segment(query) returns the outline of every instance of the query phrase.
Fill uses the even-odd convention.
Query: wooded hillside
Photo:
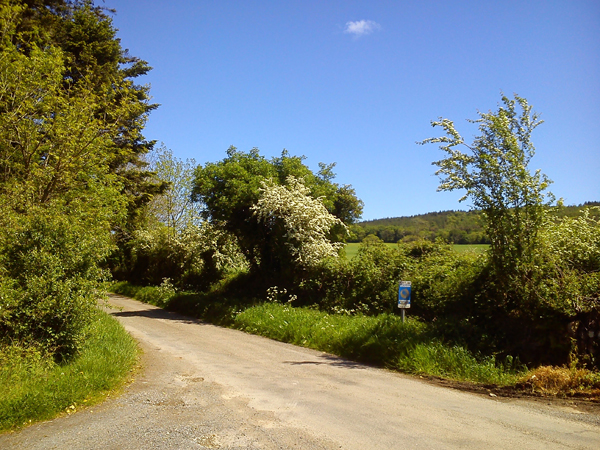
[[[379,219],[360,222],[351,227],[352,235],[348,242],[361,242],[367,235],[375,235],[385,242],[394,243],[399,241],[410,242],[420,239],[434,240],[439,237],[453,244],[489,244],[489,240],[484,232],[479,211],[450,211],[431,212],[419,215]],[[554,214],[558,217],[576,217],[584,207],[600,206],[600,202],[590,201],[580,205],[565,206],[555,209]],[[595,217],[600,216],[600,210],[592,210]]]

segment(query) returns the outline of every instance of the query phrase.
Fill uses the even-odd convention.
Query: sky
[[[531,136],[537,151],[529,166],[533,170],[540,169],[554,182],[549,189],[568,205],[600,200],[600,3],[596,0],[411,1],[293,0],[96,0],[96,4],[117,10],[112,17],[123,47],[132,55],[147,61],[154,69],[137,82],[150,85],[152,100],[161,106],[150,114],[144,133],[146,138],[163,143],[180,159],[194,158],[198,164],[221,161],[232,144],[243,152],[257,147],[266,158],[279,156],[284,148],[292,155],[306,156],[305,163],[316,172],[319,162],[335,163],[336,183],[352,185],[364,203],[363,220],[421,214],[434,211],[470,209],[470,201],[458,202],[463,192],[437,192],[439,181],[432,163],[445,155],[435,144],[420,146],[415,142],[443,134],[430,123],[440,117],[451,119],[468,143],[478,132],[466,119],[478,119],[478,112],[497,111],[502,94],[524,96],[544,121]]]

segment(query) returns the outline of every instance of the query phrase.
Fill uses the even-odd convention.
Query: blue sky
[[[230,144],[245,151],[257,146],[266,157],[278,156],[285,147],[292,155],[305,155],[307,165],[316,170],[319,162],[336,162],[337,183],[352,185],[365,204],[363,220],[400,216],[452,209],[469,209],[469,202],[458,203],[461,193],[436,193],[438,182],[432,162],[444,156],[436,145],[420,146],[414,142],[441,134],[429,124],[440,116],[451,119],[468,142],[477,131],[464,120],[497,108],[502,93],[523,95],[545,121],[531,136],[537,150],[530,169],[540,169],[554,181],[551,191],[570,205],[600,199],[600,4],[597,0],[543,1],[349,1],[108,0],[95,2],[117,10],[113,19],[123,46],[133,55],[147,60],[154,69],[140,81],[151,86],[153,100],[161,105],[150,117],[144,135],[163,143],[179,158],[193,158],[200,164],[222,160]]]

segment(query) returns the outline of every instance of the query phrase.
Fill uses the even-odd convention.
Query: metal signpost
[[[398,302],[398,306],[401,310],[402,314],[402,322],[405,323],[405,309],[410,308],[411,300],[411,281],[400,281],[399,288]]]

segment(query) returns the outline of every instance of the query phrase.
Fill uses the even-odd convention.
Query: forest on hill
[[[349,242],[360,242],[369,235],[373,235],[387,243],[405,242],[405,243],[417,241],[423,239],[434,241],[438,238],[453,244],[489,244],[490,242],[484,231],[484,224],[480,212],[475,210],[467,211],[447,210],[449,211],[432,212],[418,215],[378,219],[360,222],[352,225]],[[582,210],[587,207],[600,206],[600,201],[591,201],[578,205],[557,207],[553,209],[552,215],[559,218],[580,216]],[[600,210],[591,209],[591,216],[600,217]]]

